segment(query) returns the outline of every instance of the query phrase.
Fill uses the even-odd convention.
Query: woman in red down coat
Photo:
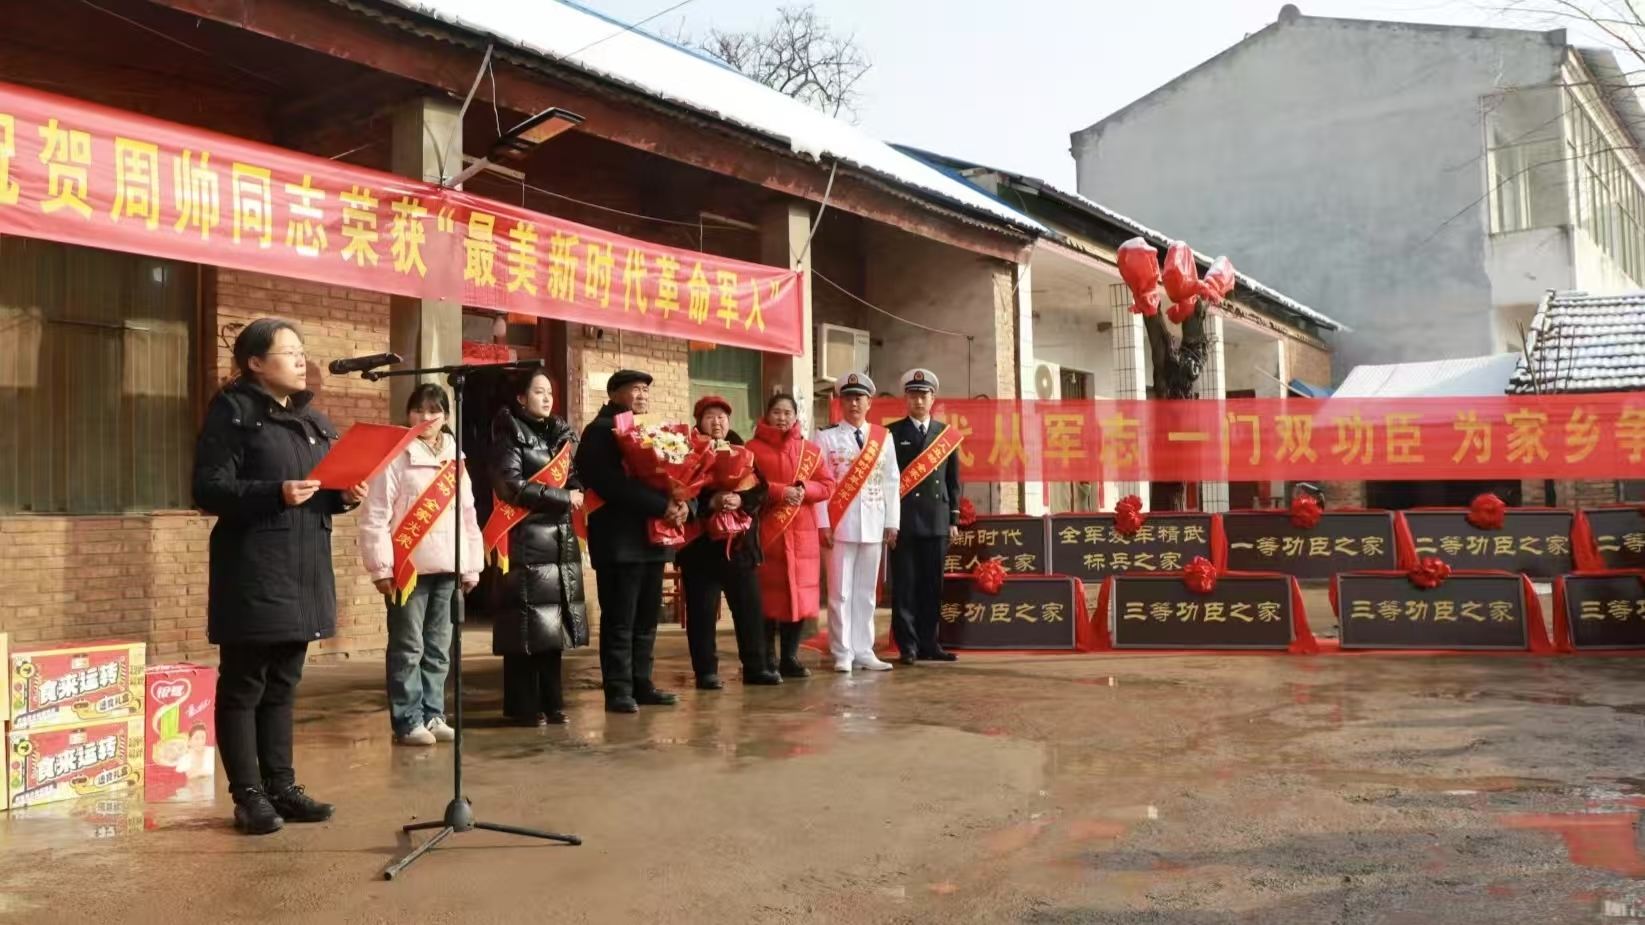
[[[764,616],[775,624],[768,636],[768,663],[786,678],[802,678],[810,675],[797,656],[804,620],[817,618],[820,607],[820,555],[814,505],[829,499],[835,486],[831,473],[819,460],[806,480],[797,479],[802,457],[808,444],[797,418],[797,404],[792,396],[777,393],[767,401],[764,419],[757,425],[752,439],[746,444],[754,456],[756,467],[769,486],[769,496],[761,511],[761,519],[787,505],[798,505],[798,513],[775,541],[761,527],[765,538],[765,559],[759,570]],[[780,659],[773,644],[781,637]]]

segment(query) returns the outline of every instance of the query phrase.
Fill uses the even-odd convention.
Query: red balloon
[[[1167,316],[1179,324],[1193,313],[1198,299],[1201,295],[1201,286],[1192,249],[1184,241],[1175,241],[1168,247],[1163,272],[1163,282],[1167,297],[1173,304],[1173,310]]]

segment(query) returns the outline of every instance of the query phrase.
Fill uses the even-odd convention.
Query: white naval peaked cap
[[[837,392],[840,396],[855,395],[866,395],[871,397],[876,394],[876,386],[872,379],[864,372],[854,372],[838,378],[835,382]]]

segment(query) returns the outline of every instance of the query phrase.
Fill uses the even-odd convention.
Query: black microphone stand
[[[475,820],[471,801],[463,795],[462,743],[465,730],[463,707],[462,633],[465,620],[465,596],[460,586],[462,570],[462,515],[459,481],[454,569],[460,582],[452,611],[453,628],[451,658],[455,700],[453,758],[453,798],[446,806],[442,820],[404,825],[404,833],[438,829],[437,833],[383,871],[384,880],[393,880],[413,863],[454,834],[478,829],[559,842],[573,846],[583,844],[580,837]],[[463,400],[466,377],[477,370],[521,370],[542,367],[542,360],[499,364],[461,365],[386,371],[363,371],[362,379],[373,381],[394,377],[434,375],[446,375],[453,394],[453,424],[456,457],[463,466]]]

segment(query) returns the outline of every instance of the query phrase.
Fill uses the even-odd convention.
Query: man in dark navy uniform
[[[909,415],[888,425],[902,478],[901,528],[897,545],[892,552],[893,636],[905,666],[920,660],[955,662],[956,656],[943,650],[937,640],[941,608],[944,561],[950,542],[957,537],[961,491],[956,436],[931,416],[939,379],[931,370],[916,368],[902,376]]]

